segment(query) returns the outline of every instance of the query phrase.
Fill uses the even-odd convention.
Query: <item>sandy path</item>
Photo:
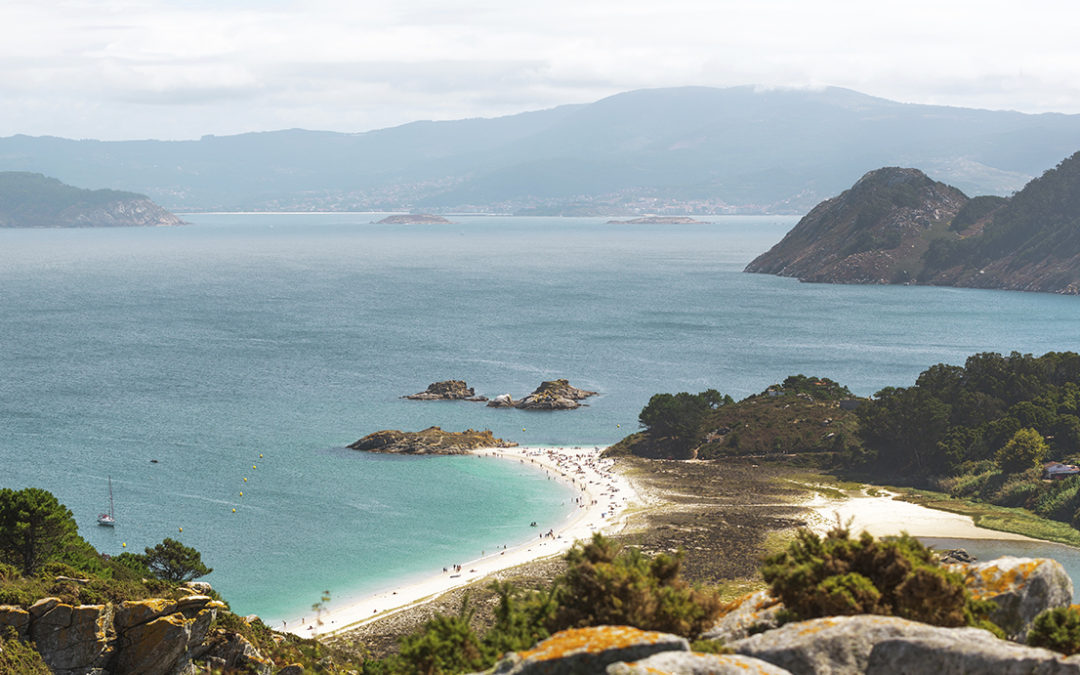
[[[630,481],[613,470],[614,460],[600,458],[602,448],[525,448],[478,450],[477,454],[533,464],[576,489],[580,504],[562,525],[548,532],[537,532],[537,538],[513,548],[501,550],[462,564],[460,571],[452,568],[443,572],[436,571],[428,578],[340,605],[331,604],[321,615],[322,626],[317,625],[314,612],[270,627],[308,637],[332,635],[422,603],[455,588],[470,584],[498,571],[533,561],[558,555],[569,549],[575,541],[590,538],[594,532],[613,533],[625,526],[627,505],[640,501]]]

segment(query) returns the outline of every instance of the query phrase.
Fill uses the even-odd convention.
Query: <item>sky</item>
[[[683,86],[844,87],[897,101],[1023,111],[1080,113],[1080,4],[1072,0],[908,0],[899,4],[858,0],[364,0],[2,0],[0,14],[0,137],[21,134],[104,139],[183,139],[290,128],[359,132],[413,121],[489,117],[591,101],[633,89]]]

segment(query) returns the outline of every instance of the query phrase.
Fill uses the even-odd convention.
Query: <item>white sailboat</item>
[[[102,513],[98,515],[97,521],[99,525],[111,527],[115,526],[116,520],[115,522],[113,503],[113,496],[111,484],[111,475],[109,478],[109,496],[110,504],[108,513]]]

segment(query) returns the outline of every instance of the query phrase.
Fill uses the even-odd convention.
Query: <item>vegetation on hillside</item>
[[[77,188],[40,174],[25,172],[0,172],[0,226],[49,227],[64,224],[67,220],[66,213],[103,207],[116,202],[146,198],[140,194],[111,190],[90,190]]]

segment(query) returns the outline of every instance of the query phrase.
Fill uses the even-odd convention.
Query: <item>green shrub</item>
[[[710,628],[721,611],[722,603],[716,593],[693,588],[680,577],[683,555],[681,551],[673,556],[662,553],[651,559],[635,548],[626,549],[596,533],[588,544],[577,544],[565,555],[570,568],[558,578],[555,597],[557,608],[548,625],[551,632],[568,628],[601,625],[630,625],[646,630],[655,630],[693,637]]]
[[[944,626],[983,625],[992,606],[987,601],[975,601],[966,589],[960,576],[939,566],[932,552],[915,539],[905,534],[895,539],[877,540],[865,532],[857,539],[852,539],[847,528],[838,525],[823,538],[808,530],[800,530],[787,550],[768,557],[761,571],[765,579],[793,616],[802,619],[836,615],[872,614],[893,615],[921,622]]]
[[[1027,637],[1027,644],[1032,646],[1048,648],[1068,655],[1080,652],[1080,612],[1075,606],[1054,608],[1044,611],[1036,617]]]
[[[480,671],[490,666],[498,656],[486,647],[470,626],[471,612],[467,608],[467,601],[458,616],[438,615],[427,622],[420,633],[407,636],[402,640],[399,658],[407,667],[406,671],[426,675],[446,675]]]
[[[51,671],[46,665],[37,651],[27,643],[20,641],[14,627],[6,626],[0,629],[0,673],[9,673],[23,675],[51,675]]]

